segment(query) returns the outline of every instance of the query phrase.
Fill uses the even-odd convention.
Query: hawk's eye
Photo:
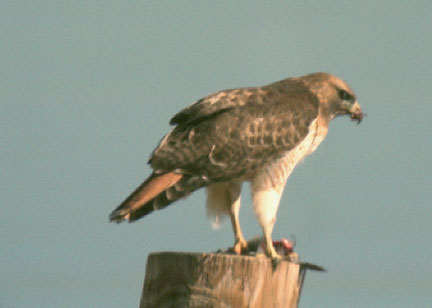
[[[340,89],[338,95],[339,93],[339,96],[341,100],[350,101],[354,101],[354,97],[350,94],[344,90]]]

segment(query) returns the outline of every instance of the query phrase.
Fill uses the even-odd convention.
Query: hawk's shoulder
[[[179,125],[183,124],[188,125],[192,125],[200,122],[205,119],[213,117],[225,111],[251,103],[259,100],[259,96],[262,94],[259,88],[249,88],[228,89],[220,91],[205,97],[199,100],[193,104],[185,108],[173,116],[169,123],[172,125]]]
[[[266,108],[272,109],[272,105],[283,104],[285,110],[291,109],[295,111],[306,108],[316,114],[318,109],[318,99],[315,93],[299,79],[295,78],[289,78],[261,87],[252,87],[222,90],[201,99],[174,115],[170,121],[170,125],[183,125],[192,126],[206,119],[212,118],[222,113],[235,108],[240,108],[249,106],[266,105]]]

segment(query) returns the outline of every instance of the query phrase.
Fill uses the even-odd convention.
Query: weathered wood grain
[[[282,260],[276,263],[267,257],[241,256],[219,253],[195,253],[161,252],[150,254],[147,261],[146,273],[140,307],[156,307],[160,308],[175,307],[264,307],[272,308],[297,307],[304,273],[301,273],[301,265]]]

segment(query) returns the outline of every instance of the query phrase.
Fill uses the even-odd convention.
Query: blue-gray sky
[[[168,121],[173,114],[203,96],[225,88],[262,85],[281,79],[317,71],[328,71],[345,79],[354,89],[367,116],[358,127],[345,117],[332,122],[329,134],[318,150],[294,171],[284,192],[273,237],[295,236],[297,251],[303,260],[320,264],[329,270],[326,274],[308,273],[301,301],[302,307],[427,307],[432,300],[432,226],[432,136],[432,1],[323,1],[117,1],[1,1],[0,6],[0,273],[0,307],[136,307],[139,302],[148,252],[161,250],[210,251],[231,245],[233,240],[229,222],[214,232],[205,216],[203,191],[132,224],[108,224],[108,214],[151,172],[146,162],[152,150],[169,128]],[[247,239],[260,234],[260,229],[254,218],[246,188],[241,213],[242,228]]]

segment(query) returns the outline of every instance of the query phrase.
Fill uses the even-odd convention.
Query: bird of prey
[[[338,116],[346,115],[359,123],[363,117],[363,113],[354,93],[344,81],[328,73],[319,72],[295,78],[289,78],[261,87],[252,87],[223,90],[201,99],[174,115],[170,122],[174,127],[160,142],[152,154],[148,162],[153,170],[149,177],[110,214],[110,221],[119,222],[126,220],[132,222],[156,210],[161,209],[199,189],[205,187],[207,194],[207,212],[217,221],[225,215],[230,216],[235,238],[233,249],[238,255],[245,250],[247,245],[240,228],[239,219],[240,197],[243,182],[250,182],[254,212],[263,231],[265,252],[268,257],[279,258],[272,244],[271,234],[276,220],[277,211],[282,193],[287,180],[296,165],[315,150],[327,134],[330,120]]]

